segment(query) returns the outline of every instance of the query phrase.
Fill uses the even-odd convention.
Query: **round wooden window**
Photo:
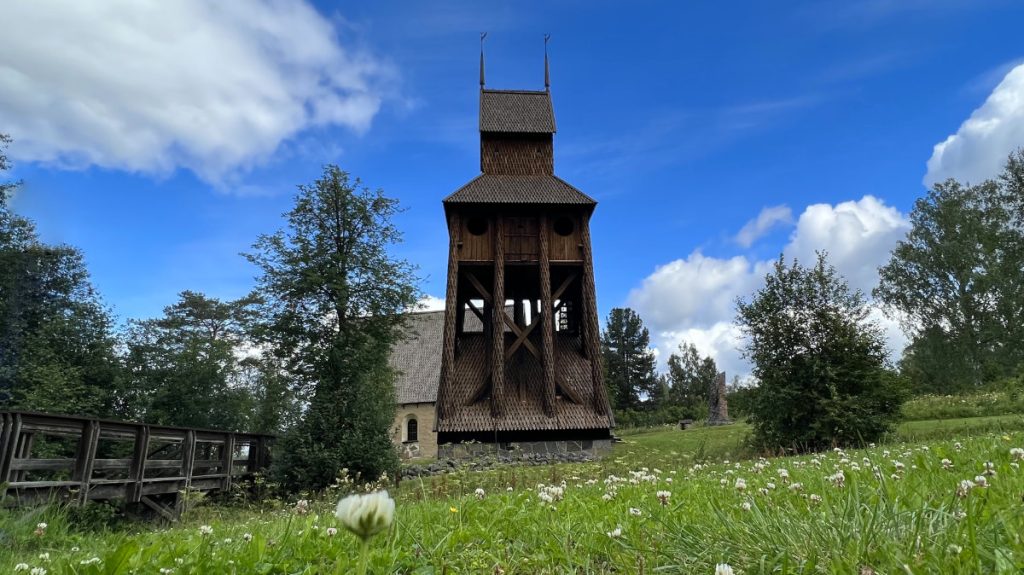
[[[571,218],[562,216],[556,219],[553,225],[554,232],[561,236],[568,236],[572,234],[574,230],[574,224]]]
[[[488,228],[488,223],[486,219],[481,217],[473,217],[467,221],[467,228],[470,234],[477,236],[485,234]]]

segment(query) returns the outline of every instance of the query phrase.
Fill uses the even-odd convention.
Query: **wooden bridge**
[[[273,436],[155,425],[18,411],[0,411],[0,501],[19,503],[57,497],[81,503],[93,500],[121,500],[146,506],[168,519],[174,519],[180,511],[183,493],[190,491],[228,491],[234,483],[268,467]]]

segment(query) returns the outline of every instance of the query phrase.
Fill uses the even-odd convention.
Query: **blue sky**
[[[440,199],[478,173],[478,34],[485,29],[488,87],[540,89],[543,85],[543,34],[549,32],[553,97],[557,122],[556,172],[600,202],[592,223],[600,312],[628,304],[641,312],[663,357],[682,341],[694,341],[732,374],[747,370],[739,356],[731,302],[756,290],[768,262],[781,252],[802,258],[826,248],[854,285],[870,291],[875,269],[906,230],[906,215],[929,181],[952,176],[973,181],[993,175],[1009,151],[1024,143],[1024,48],[1018,39],[1024,4],[1011,1],[902,0],[696,3],[527,2],[449,3],[375,2],[283,5],[263,0],[236,7],[205,0],[168,3],[123,1],[61,5],[22,3],[4,9],[20,24],[0,39],[0,130],[16,138],[9,152],[25,185],[13,201],[16,210],[35,220],[44,239],[83,248],[96,286],[121,319],[154,317],[185,288],[228,299],[251,289],[254,271],[240,256],[258,236],[279,228],[296,184],[314,180],[324,163],[332,162],[401,201],[408,210],[397,220],[407,240],[396,252],[419,266],[425,294],[444,295],[446,237]],[[880,317],[897,350],[903,343],[893,321]]]

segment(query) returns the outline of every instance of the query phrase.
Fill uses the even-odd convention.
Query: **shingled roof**
[[[405,336],[393,345],[389,358],[389,366],[397,372],[395,383],[396,402],[400,404],[419,403],[432,403],[436,401],[441,365],[444,311],[409,313]]]
[[[550,134],[556,132],[554,115],[549,92],[543,91],[501,90],[491,90],[483,89],[480,98],[480,132],[516,133],[545,133]]]
[[[596,205],[596,201],[558,177],[551,175],[516,175],[482,174],[469,182],[443,200],[444,204],[500,203],[505,204],[550,204],[573,205]]]

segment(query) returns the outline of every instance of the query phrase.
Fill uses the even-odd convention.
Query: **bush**
[[[816,265],[808,269],[795,261],[788,268],[780,256],[762,289],[748,303],[738,301],[738,320],[749,339],[744,354],[754,363],[754,375],[759,381],[750,413],[757,441],[765,448],[790,447],[800,449],[815,449],[836,445],[854,445],[878,440],[897,420],[903,395],[901,382],[889,367],[884,337],[880,328],[867,320],[868,310],[862,293],[850,289],[833,267],[827,264],[824,253],[819,253]]]

